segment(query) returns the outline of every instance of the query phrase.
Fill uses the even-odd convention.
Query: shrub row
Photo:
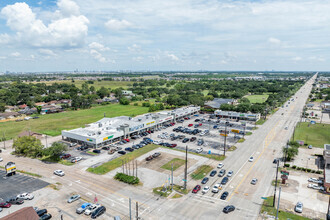
[[[117,173],[114,178],[117,180],[130,184],[138,184],[139,182],[139,178],[134,176],[127,175],[123,173]]]
[[[311,173],[322,174],[323,172],[324,171],[319,171],[313,170],[309,168],[308,169],[303,167],[298,167],[295,165],[294,165],[290,168],[303,171]],[[285,167],[290,167],[290,166],[289,164],[285,164]]]

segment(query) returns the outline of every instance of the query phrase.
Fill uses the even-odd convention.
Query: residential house
[[[15,118],[16,117],[20,115],[20,113],[14,112],[3,112],[5,113],[0,113],[0,120],[9,119]]]
[[[237,100],[233,99],[225,99],[219,98],[215,98],[211,101],[209,101],[204,104],[205,109],[206,108],[219,109],[222,104],[231,104],[233,105],[237,103]]]

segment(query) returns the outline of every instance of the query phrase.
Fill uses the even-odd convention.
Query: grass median
[[[88,168],[87,171],[89,171],[89,172],[102,175],[107,173],[110,171],[122,166],[122,162],[123,160],[127,162],[129,162],[141,156],[142,155],[147,153],[159,147],[158,145],[151,144],[146,146],[145,146],[142,148],[126,154],[115,159],[105,163],[97,167],[93,168]]]
[[[161,168],[168,170],[171,170],[172,164],[173,162],[173,171],[174,171],[184,164],[185,162],[185,160],[179,158],[175,158],[173,159],[167,163],[162,166]]]
[[[207,165],[203,165],[199,167],[191,174],[192,179],[199,180],[205,177],[207,174],[208,173],[213,169],[211,166]]]
[[[261,209],[260,213],[262,214],[266,212],[269,215],[276,216],[276,208],[273,207],[273,196],[269,196],[271,197],[267,197],[266,201],[265,199],[261,208]],[[279,210],[279,212],[278,219],[283,220],[291,219],[298,220],[308,220],[310,219],[299,215],[298,215],[288,212],[282,211],[284,210]]]

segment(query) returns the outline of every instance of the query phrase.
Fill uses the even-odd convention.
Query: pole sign
[[[266,197],[261,197],[261,199],[265,200],[269,199]]]
[[[287,171],[283,171],[285,170],[281,171],[281,174],[288,176],[289,174],[289,172]]]

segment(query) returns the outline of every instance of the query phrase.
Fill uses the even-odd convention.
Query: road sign
[[[287,171],[281,171],[281,174],[286,175],[288,176],[289,174],[289,172]]]
[[[188,180],[182,179],[182,181],[186,181]]]
[[[261,197],[261,199],[265,200],[269,199],[266,197]]]
[[[283,180],[287,180],[288,178],[288,176],[286,175],[281,175],[281,177]]]
[[[235,129],[230,130],[234,133],[239,133],[239,130]]]
[[[227,137],[229,135],[222,133],[219,134],[222,136]]]

